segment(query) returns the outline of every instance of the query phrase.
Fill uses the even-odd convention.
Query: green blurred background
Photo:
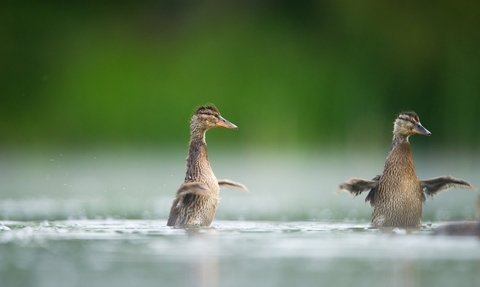
[[[427,148],[439,147],[464,151],[473,150],[480,142],[478,130],[480,98],[480,1],[160,1],[124,2],[6,1],[0,10],[0,145],[7,149],[18,147],[38,148],[121,147],[186,147],[188,140],[188,121],[196,106],[210,102],[216,104],[223,116],[239,126],[239,132],[226,131],[209,133],[211,137],[238,150],[261,149],[304,149],[330,147],[346,150],[382,147],[387,152],[394,118],[401,110],[412,109],[418,113],[423,124],[434,135],[429,139],[419,137],[417,145]]]

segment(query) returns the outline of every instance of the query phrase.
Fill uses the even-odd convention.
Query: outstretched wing
[[[425,180],[420,180],[422,188],[425,194],[429,196],[433,196],[441,191],[446,190],[450,188],[458,188],[475,189],[469,182],[462,180],[449,176],[442,176],[434,178]]]
[[[369,191],[369,193],[365,199],[366,202],[370,202],[373,207],[374,203],[374,197],[376,190],[377,192],[378,185],[381,175],[376,175],[372,180],[368,180],[357,178],[352,178],[345,182],[340,185],[338,189],[343,189],[348,191],[355,196],[360,194],[365,191]]]
[[[189,182],[181,185],[177,192],[172,204],[169,216],[167,223],[167,226],[176,226],[178,219],[181,215],[182,207],[185,203],[189,202],[192,196],[197,195],[203,196],[208,194],[209,190],[204,184],[197,182]]]
[[[179,189],[177,190],[176,197],[178,198],[188,194],[201,195],[207,195],[208,193],[208,189],[204,184],[197,182],[189,182],[181,185]]]
[[[379,178],[379,176],[377,176],[372,180],[368,180],[357,178],[352,178],[341,184],[340,184],[339,188],[348,191],[355,196],[356,196],[362,193],[362,192],[370,190],[376,188],[378,185],[378,181],[377,177]]]
[[[248,192],[248,190],[243,184],[229,180],[230,179],[221,179],[223,180],[218,180],[218,182],[219,186],[224,187],[228,187],[241,190]]]

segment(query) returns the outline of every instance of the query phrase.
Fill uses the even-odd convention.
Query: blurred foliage
[[[431,139],[418,139],[420,145],[473,148],[480,144],[480,135],[478,131],[480,98],[480,16],[480,1],[279,1],[209,1],[75,2],[53,1],[34,2],[10,1],[3,3],[0,12],[0,82],[2,103],[0,107],[0,141],[3,146],[36,145],[60,146],[132,144],[149,145],[186,144],[188,140],[188,121],[196,106],[211,102],[216,104],[223,116],[239,126],[239,131],[209,131],[209,137],[222,137],[218,141],[241,147],[277,147],[330,146],[347,147],[389,145],[393,119],[402,110],[412,109],[418,113],[422,122],[434,135]]]

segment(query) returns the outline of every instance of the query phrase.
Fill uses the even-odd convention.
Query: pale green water
[[[250,193],[224,189],[213,228],[193,230],[172,229],[164,226],[173,195],[184,176],[184,154],[167,156],[153,153],[133,154],[112,153],[3,155],[0,165],[1,198],[0,205],[0,286],[324,286],[478,286],[480,279],[480,242],[477,238],[435,237],[430,233],[450,220],[475,219],[475,203],[478,193],[467,190],[450,190],[427,202],[424,209],[424,228],[410,233],[400,230],[388,234],[368,227],[371,210],[362,195],[354,199],[349,194],[333,192],[339,182],[351,176],[371,178],[381,171],[385,155],[375,155],[367,157],[339,158],[329,155],[291,156],[247,154],[235,157],[211,153],[210,158],[217,177],[240,181],[249,187]],[[416,158],[417,173],[423,178],[449,174],[468,180],[479,188],[477,158],[457,156],[434,160],[429,157]]]
[[[0,270],[1,286],[243,286],[316,286],[320,285],[351,286],[477,286],[480,281],[480,243],[478,239],[468,238],[434,237],[429,236],[431,229],[425,228],[412,234],[398,233],[384,234],[377,230],[367,228],[366,224],[355,225],[326,222],[301,222],[217,221],[212,229],[192,230],[178,230],[165,227],[165,221],[131,220],[70,220],[51,222],[4,222],[11,229],[0,232]]]

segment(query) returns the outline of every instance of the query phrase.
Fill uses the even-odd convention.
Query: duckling
[[[242,184],[229,180],[218,180],[213,172],[208,159],[207,148],[205,137],[206,131],[214,127],[221,127],[231,129],[238,129],[237,126],[222,117],[217,108],[213,105],[207,105],[198,107],[192,118],[190,124],[190,140],[186,162],[187,171],[184,182],[177,191],[170,210],[167,226],[209,226],[214,218],[219,200],[219,190],[220,186],[231,187],[247,191],[247,188]]]
[[[404,227],[421,227],[422,205],[427,196],[433,196],[444,190],[454,187],[474,189],[472,185],[466,181],[447,176],[443,176],[425,180],[420,180],[416,174],[410,144],[408,140],[410,135],[417,134],[428,136],[432,135],[420,122],[418,115],[412,111],[407,111],[399,114],[394,123],[393,138],[390,151],[384,165],[383,173],[370,180],[355,178],[350,179],[339,185],[340,189],[346,190],[356,196],[366,191],[370,190],[365,200],[374,208],[371,224],[373,226]]]

